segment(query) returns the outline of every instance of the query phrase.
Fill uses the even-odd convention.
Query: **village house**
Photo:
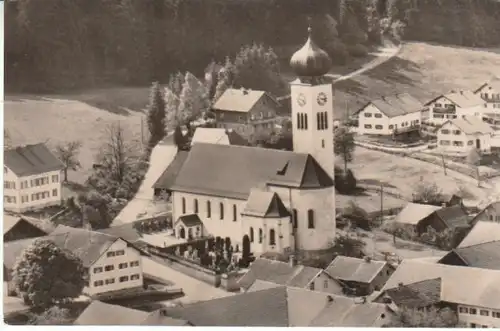
[[[380,261],[374,260],[368,257],[362,259],[344,256],[337,256],[325,270],[325,273],[334,279],[338,280],[345,288],[344,293],[359,296],[365,296],[369,295],[375,291],[379,291],[390,277],[394,271],[394,267],[385,261]]]
[[[472,221],[472,224],[475,224],[480,221],[484,221],[495,222],[500,223],[500,201],[497,201],[490,204],[477,214]]]
[[[466,116],[455,119],[445,122],[439,129],[437,133],[437,143],[438,149],[449,152],[464,154],[469,153],[472,149],[476,149],[479,153],[490,153],[493,133],[493,129],[479,118],[474,116]]]
[[[480,220],[475,222],[472,228],[458,246],[459,248],[463,247],[467,247],[495,241],[500,241],[500,222],[493,222]]]
[[[335,191],[333,179],[335,158],[333,151],[334,135],[331,125],[333,114],[333,93],[331,83],[325,82],[322,77],[330,70],[331,61],[327,53],[317,47],[310,36],[305,45],[292,56],[291,65],[299,78],[291,83],[292,107],[293,152],[252,147],[201,143],[195,143],[184,160],[163,174],[154,189],[171,192],[172,212],[174,224],[184,215],[196,214],[203,225],[203,236],[229,237],[233,245],[241,247],[244,240],[250,241],[253,252],[257,257],[266,252],[281,253],[298,250],[315,251],[327,248],[335,236]],[[242,108],[238,97],[234,100],[230,102],[222,100],[225,109],[247,109],[235,113],[252,116],[255,102],[246,103]],[[246,97],[251,94],[255,100],[261,100],[264,94],[257,98],[253,92],[246,95],[240,90],[228,91],[228,96],[237,95]]]
[[[500,78],[496,78],[489,82],[485,83],[478,88],[474,93],[480,96],[484,101],[484,108],[486,108],[494,113],[500,113]]]
[[[191,141],[191,145],[198,143],[209,143],[213,144],[234,145],[239,145],[243,146],[248,145],[248,142],[241,136],[232,129],[214,128],[209,128],[197,127]]]
[[[10,149],[4,151],[4,209],[18,213],[49,206],[58,205],[62,202],[61,192],[62,188],[61,177],[61,173],[63,169],[63,165],[50,151],[42,142],[41,144],[27,145]]]
[[[238,282],[241,288],[242,292],[253,291],[257,290],[254,285],[256,281],[260,281],[273,284],[282,285],[341,295],[342,293],[342,286],[324,271],[318,268],[314,268],[302,265],[297,265],[293,257],[290,257],[290,263],[260,258],[256,259],[250,266],[248,271]]]
[[[442,209],[443,207],[431,205],[415,203],[410,202],[398,213],[393,222],[394,222],[409,232],[417,233],[417,227],[420,222],[436,211]]]
[[[232,129],[247,138],[257,132],[270,132],[274,129],[277,115],[280,105],[275,99],[266,92],[241,88],[237,89],[230,88],[225,91],[213,105],[212,110],[215,114],[217,127],[221,128]]]
[[[407,307],[409,302],[417,308],[422,308],[434,305],[450,307],[457,312],[459,321],[472,328],[500,328],[500,286],[500,271],[476,268],[472,267],[455,266],[408,259],[401,263],[383,288],[379,297],[376,301],[387,303],[388,299],[395,298],[394,303]],[[402,300],[400,295],[394,293],[400,292],[409,296]],[[394,291],[397,288],[406,290]],[[418,282],[422,282],[419,286]]]
[[[23,239],[40,237],[48,234],[45,231],[28,220],[22,217],[9,215],[4,212],[3,218],[3,222],[4,242],[6,242]]]
[[[466,116],[474,116],[481,118],[484,111],[484,101],[477,95],[470,91],[454,91],[450,93],[438,96],[425,104],[428,110],[424,114],[424,120],[428,121],[436,125],[441,125],[450,120],[452,120]]]
[[[167,317],[188,321],[190,325],[197,326],[238,327],[236,326],[253,327],[263,326],[268,327],[305,327],[309,326],[336,327],[380,327],[390,322],[395,313],[384,304],[370,302],[361,298],[350,298],[327,293],[314,291],[275,284],[269,288],[206,301],[197,302],[176,307],[163,309]]]
[[[358,133],[363,134],[382,135],[387,136],[414,135],[419,133],[422,117],[422,112],[425,108],[422,103],[407,93],[387,96],[371,101],[356,112],[358,119]]]
[[[53,241],[57,246],[70,251],[82,260],[85,271],[85,285],[83,293],[90,296],[96,296],[110,292],[143,287],[142,257],[145,253],[121,238],[83,229],[72,228],[59,225],[49,236],[7,242],[4,246],[4,278],[11,282],[11,274],[17,258],[23,251],[37,240],[43,239]]]
[[[500,240],[466,246],[462,246],[455,248],[438,261],[438,263],[449,265],[464,266],[487,269],[500,270]]]

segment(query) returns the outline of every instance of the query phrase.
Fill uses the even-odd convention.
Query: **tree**
[[[445,199],[441,189],[439,189],[436,183],[420,182],[417,186],[413,195],[413,203],[420,203],[433,205],[440,206],[445,202]]]
[[[166,129],[165,125],[166,117],[166,102],[162,93],[161,88],[158,82],[154,82],[151,88],[150,97],[148,107],[148,114],[147,119],[148,127],[150,135],[149,140],[149,147],[153,148],[160,141],[166,136]]]
[[[53,306],[46,310],[40,314],[35,314],[30,318],[29,324],[34,325],[71,325],[74,318],[72,318],[69,309],[65,308],[62,308],[58,306]]]
[[[165,104],[166,116],[165,120],[167,129],[175,128],[177,126],[182,125],[182,120],[179,108],[180,101],[179,96],[174,93],[171,89],[165,88],[164,94],[165,98]]]
[[[344,162],[344,171],[347,172],[347,166],[348,162],[352,162],[353,158],[353,154],[356,146],[354,142],[354,135],[347,126],[341,126],[335,129],[334,148],[335,154],[341,156]]]
[[[78,159],[78,155],[83,144],[79,141],[73,141],[63,144],[58,144],[55,149],[55,153],[58,158],[63,164],[64,182],[68,182],[68,170],[76,171],[81,168],[81,164]]]
[[[359,227],[367,230],[370,229],[371,224],[370,223],[370,218],[367,212],[351,200],[347,203],[349,204],[344,208],[343,215],[350,220],[355,223],[355,225]]]
[[[6,150],[12,148],[12,141],[9,133],[7,129],[4,128],[4,150]]]
[[[477,180],[478,187],[480,187],[480,178],[479,167],[481,159],[481,156],[479,152],[475,149],[471,149],[468,155],[467,154],[466,162],[476,168]]]
[[[235,73],[235,68],[230,58],[226,57],[225,63],[221,70],[218,72],[217,79],[217,83],[212,101],[212,105],[219,99],[228,88],[232,87]]]
[[[84,269],[81,260],[70,252],[62,249],[57,246],[52,242],[47,240],[36,240],[33,244],[24,250],[18,258],[13,269],[13,280],[16,286],[16,290],[21,296],[26,304],[36,309],[46,309],[58,303],[63,303],[68,301],[81,295],[84,285]]]
[[[248,267],[250,260],[250,239],[248,235],[244,235],[243,237],[242,244],[242,266],[244,267]]]
[[[358,238],[349,236],[349,235],[338,234],[335,239],[332,251],[334,254],[344,256],[360,258],[365,256],[364,247],[365,249],[366,244],[364,241]]]
[[[209,106],[208,92],[206,88],[195,76],[188,72],[185,75],[184,83],[179,98],[180,99],[179,110],[182,122],[188,129],[190,131],[192,122],[200,118],[203,113],[208,110]]]
[[[109,201],[97,191],[93,190],[84,195],[80,195],[78,198],[82,211],[82,220],[84,225],[90,225],[91,229],[95,230],[108,228],[112,222],[112,218],[109,212],[108,205]]]
[[[176,126],[173,134],[174,142],[174,143],[180,151],[186,148],[185,143],[186,145],[186,140],[182,132],[182,130],[180,126]]]
[[[459,322],[457,314],[449,308],[444,308],[440,309],[436,308],[431,308],[423,310],[403,308],[398,310],[389,323],[384,327],[399,328],[411,327],[420,328],[453,328],[462,327]]]

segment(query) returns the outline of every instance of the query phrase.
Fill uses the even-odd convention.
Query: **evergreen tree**
[[[149,140],[149,145],[151,148],[153,147],[166,136],[166,130],[165,126],[166,116],[166,107],[164,98],[162,94],[161,88],[158,82],[154,82],[151,88],[150,97],[148,108],[148,115],[147,119],[148,127],[150,135]]]
[[[189,131],[191,128],[191,122],[200,118],[209,107],[208,92],[204,85],[191,73],[187,72],[185,76],[184,83],[179,97],[180,101],[179,108],[180,116],[182,120],[182,124],[185,124]]]
[[[182,120],[180,116],[179,106],[180,102],[179,98],[170,88],[166,87],[164,91],[165,100],[166,120],[166,127],[170,130],[175,127],[182,124]]]
[[[232,87],[234,75],[234,66],[229,57],[226,57],[225,63],[223,67],[218,74],[217,83],[213,98],[212,99],[212,103],[215,103],[223,94],[228,88]]]

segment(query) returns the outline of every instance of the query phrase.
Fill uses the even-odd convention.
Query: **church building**
[[[291,83],[293,137],[293,152],[254,147],[200,143],[194,144],[182,165],[176,172],[167,189],[171,192],[175,236],[186,239],[209,235],[231,238],[232,245],[241,247],[244,236],[248,236],[253,254],[258,256],[264,253],[277,253],[301,251],[316,251],[326,249],[334,239],[336,226],[335,221],[334,154],[332,85],[323,78],[331,67],[331,58],[315,44],[309,27],[309,37],[305,45],[292,56],[290,64],[298,78]]]

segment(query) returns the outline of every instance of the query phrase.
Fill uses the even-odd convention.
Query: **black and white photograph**
[[[3,318],[6,325],[226,327],[495,328],[500,328],[500,0],[3,0],[0,5],[3,9],[3,272]]]

